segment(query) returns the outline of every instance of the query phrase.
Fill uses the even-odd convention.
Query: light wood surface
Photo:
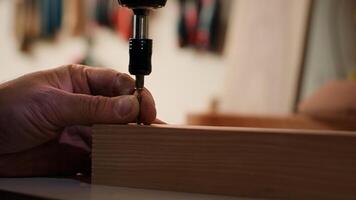
[[[202,193],[221,194],[250,197],[301,199],[301,198],[316,199],[349,199],[356,198],[356,133],[352,132],[332,131],[315,131],[276,129],[206,127],[144,126],[116,126],[107,125],[95,127],[93,139],[93,183],[118,186]]]

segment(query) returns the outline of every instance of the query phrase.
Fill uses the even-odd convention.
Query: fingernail
[[[117,104],[116,108],[118,113],[120,117],[125,117],[131,113],[133,109],[134,105],[134,101],[135,97],[133,96],[121,96],[120,99]]]

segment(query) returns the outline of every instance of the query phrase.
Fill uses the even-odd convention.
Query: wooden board
[[[233,115],[225,114],[207,113],[205,114],[192,114],[188,115],[187,122],[188,124],[193,125],[218,126],[225,126],[261,128],[277,128],[302,129],[325,130],[337,130],[352,131],[356,131],[356,119],[344,120],[323,120],[317,119],[302,115],[271,116],[249,115]]]
[[[232,195],[244,197],[252,197],[302,199],[356,199],[356,133],[352,132],[311,131],[274,129],[204,127],[146,126],[125,126],[103,125],[94,127],[93,144],[93,183],[129,187],[166,190],[217,194]]]

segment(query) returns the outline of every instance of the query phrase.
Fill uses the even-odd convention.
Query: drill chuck
[[[130,56],[129,63],[129,73],[136,76],[136,90],[139,103],[141,109],[141,94],[144,88],[144,80],[145,76],[150,74],[152,70],[151,58],[152,56],[152,49],[153,43],[148,34],[148,18],[149,10],[162,7],[166,4],[167,0],[118,0],[119,4],[123,6],[127,7],[133,10],[134,16],[133,33],[133,37],[129,41],[129,52]],[[141,124],[140,118],[141,112],[137,119],[137,124]]]
[[[152,70],[151,58],[152,56],[152,40],[150,39],[139,39],[132,38],[129,42],[129,52],[130,56],[129,65],[129,70],[130,74],[137,75],[150,75]]]
[[[119,4],[130,8],[157,8],[164,7],[167,1],[168,0],[118,0]]]

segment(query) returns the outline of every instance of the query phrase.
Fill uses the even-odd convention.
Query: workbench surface
[[[93,185],[73,179],[65,178],[0,178],[0,195],[2,198],[4,192],[1,191],[10,192],[40,197],[39,199],[59,199],[74,200],[89,199],[112,200],[155,200],[198,200],[228,200],[247,199],[245,198],[238,198],[223,196],[184,193],[139,189]]]

